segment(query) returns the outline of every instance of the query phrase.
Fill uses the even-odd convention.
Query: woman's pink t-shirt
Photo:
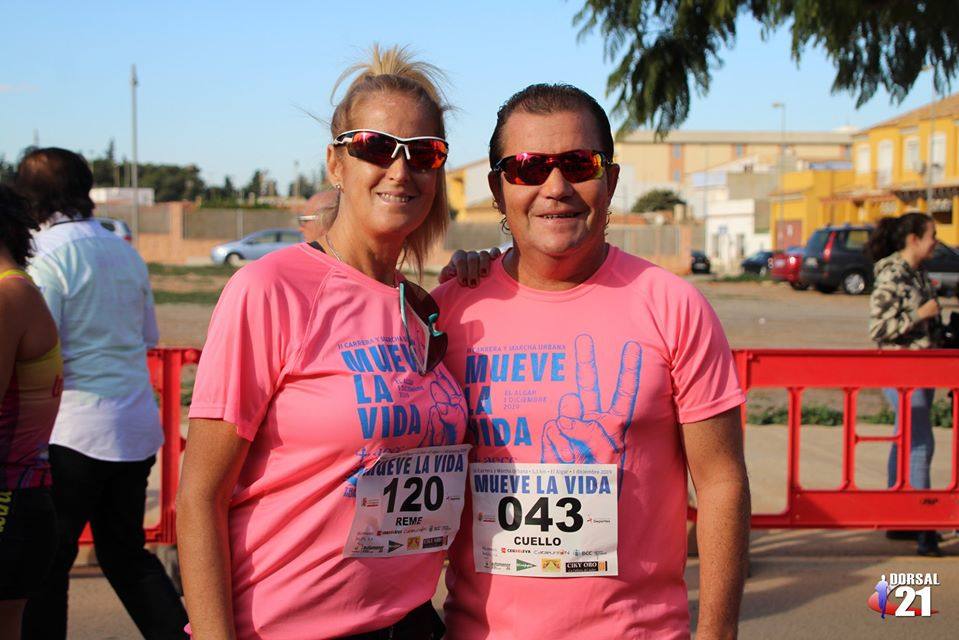
[[[346,558],[342,554],[354,513],[357,472],[372,465],[380,453],[463,441],[466,409],[459,389],[443,366],[422,377],[416,372],[399,314],[399,292],[302,243],[270,254],[242,268],[227,284],[214,312],[198,369],[189,417],[225,420],[236,425],[238,435],[252,441],[229,508],[233,603],[238,637],[276,640],[337,637],[387,627],[434,595],[445,555],[441,552],[386,558]]]
[[[611,247],[603,265],[587,282],[565,292],[545,292],[518,285],[497,261],[490,277],[473,290],[449,282],[433,293],[442,308],[440,326],[451,335],[446,363],[465,391],[470,417],[466,440],[474,445],[470,460],[482,462],[564,463],[570,460],[618,464],[621,472],[618,506],[618,575],[605,577],[526,577],[476,572],[474,568],[471,504],[467,500],[460,531],[450,551],[451,563],[446,575],[450,594],[445,606],[449,636],[457,640],[551,638],[688,638],[689,620],[685,581],[687,480],[680,425],[704,420],[744,403],[727,340],[712,309],[695,287],[649,262]],[[565,440],[578,428],[566,419],[577,396],[597,437]]]

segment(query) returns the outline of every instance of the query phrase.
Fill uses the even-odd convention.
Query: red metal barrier
[[[880,528],[913,529],[956,528],[959,524],[959,477],[959,352],[943,350],[912,351],[904,350],[768,350],[734,350],[741,383],[746,391],[757,388],[786,388],[788,395],[787,485],[786,509],[776,514],[753,513],[753,528]],[[908,407],[912,391],[922,388],[946,388],[953,391],[952,449],[939,455],[950,455],[952,472],[950,484],[942,489],[915,489],[907,484],[912,421],[909,410],[901,412],[903,425],[898,436],[861,436],[856,430],[857,400],[859,392],[866,387],[885,387],[898,389],[901,406]],[[799,461],[803,391],[809,387],[841,389],[844,397],[842,435],[842,478],[839,487],[833,490],[805,489],[800,482]],[[867,442],[898,443],[898,482],[891,489],[864,489],[857,487],[854,476],[857,445]],[[690,509],[690,517],[695,519],[695,511]]]
[[[938,351],[795,350],[759,349],[733,351],[743,389],[785,388],[788,393],[787,499],[785,511],[773,514],[752,514],[753,528],[853,528],[942,529],[959,527],[959,351]],[[858,392],[864,387],[897,387],[901,406],[908,406],[912,390],[929,387],[946,388],[953,390],[953,435],[951,452],[952,474],[948,488],[917,491],[907,485],[911,429],[909,412],[903,412],[903,427],[897,436],[859,436],[855,427]],[[166,348],[149,351],[148,360],[151,380],[160,397],[160,412],[166,440],[161,451],[160,520],[156,526],[146,529],[147,542],[175,544],[175,497],[184,442],[180,434],[181,366],[199,362],[199,349]],[[799,477],[802,395],[807,387],[840,388],[844,394],[842,482],[837,490],[803,489]],[[860,489],[855,483],[856,445],[865,442],[898,442],[898,483],[889,490]],[[88,528],[80,542],[89,543],[93,541]],[[696,510],[690,507],[689,518],[695,520]]]
[[[184,444],[180,429],[181,411],[181,378],[182,366],[199,362],[200,351],[196,349],[174,348],[150,349],[147,360],[151,381],[159,398],[159,409],[165,440],[159,456],[161,478],[160,495],[160,518],[157,525],[144,529],[147,543],[176,544],[175,522],[175,498],[179,474],[180,460]],[[91,544],[93,539],[88,525],[81,537],[80,544]]]

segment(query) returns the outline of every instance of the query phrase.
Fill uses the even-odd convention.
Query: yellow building
[[[874,223],[884,216],[898,215],[912,208],[931,213],[936,221],[939,239],[949,244],[959,244],[959,105],[958,93],[858,132],[853,137],[852,157],[854,168],[849,183],[824,191],[822,187],[811,188],[807,177],[786,173],[781,190],[783,199],[781,216],[777,196],[773,194],[772,217],[774,227],[778,221],[781,227],[773,237],[785,236],[792,225],[798,224],[804,241],[816,227],[829,223]]]
[[[801,170],[784,174],[781,187],[770,194],[770,230],[774,249],[783,249],[793,246],[804,245],[813,231],[822,226],[858,221],[850,218],[845,207],[836,201],[837,195],[853,184],[853,170],[833,167],[828,163],[811,163]]]
[[[620,166],[620,179],[612,204],[613,213],[628,212],[639,197],[653,189],[669,189],[681,194],[688,185],[689,177],[695,173],[738,159],[755,158],[757,162],[778,164],[782,148],[788,165],[798,158],[849,160],[851,132],[843,131],[809,132],[743,131],[672,131],[662,140],[658,140],[652,131],[638,130],[617,139],[615,160]],[[447,185],[451,205],[466,220],[498,219],[499,215],[493,207],[487,183],[488,161],[484,159],[447,170]]]

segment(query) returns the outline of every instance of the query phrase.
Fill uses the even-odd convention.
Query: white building
[[[133,205],[134,189],[130,188],[110,187],[99,187],[90,190],[90,196],[95,204],[104,204]],[[153,188],[145,188],[141,187],[136,190],[137,196],[137,201],[140,206],[152,206],[155,201],[155,192]]]
[[[756,156],[737,159],[703,171],[689,174],[682,195],[692,216],[705,222],[706,252],[717,271],[736,272],[742,259],[758,251],[768,250],[771,246],[768,195],[778,184],[778,168]]]

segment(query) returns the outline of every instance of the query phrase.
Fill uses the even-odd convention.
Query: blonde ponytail
[[[445,74],[437,66],[414,59],[407,47],[396,46],[384,49],[374,42],[370,50],[368,59],[349,66],[337,79],[332,92],[334,96],[341,85],[349,78],[355,76],[340,101],[336,103],[330,123],[332,136],[356,128],[352,113],[360,100],[370,94],[383,93],[399,93],[413,97],[429,112],[436,125],[436,130],[421,135],[434,135],[445,138],[444,113],[450,109],[441,86],[447,83]],[[449,223],[449,209],[447,201],[444,169],[439,169],[433,206],[423,224],[406,238],[401,262],[411,262],[418,273],[422,273],[423,264],[431,247],[438,238],[444,235]]]

